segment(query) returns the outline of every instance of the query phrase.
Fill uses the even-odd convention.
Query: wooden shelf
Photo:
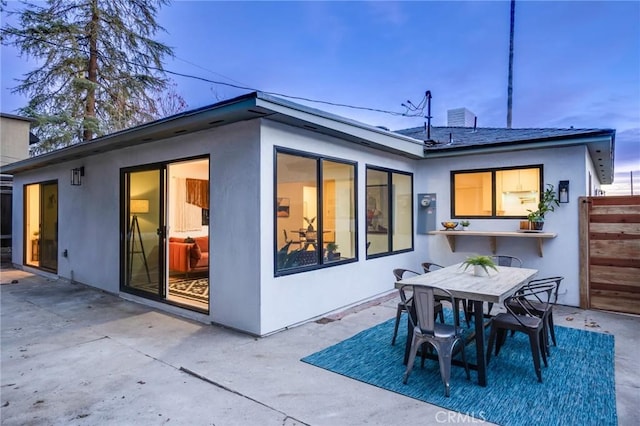
[[[496,254],[497,250],[497,237],[514,238],[535,238],[538,244],[538,253],[540,257],[543,257],[543,240],[546,239],[554,238],[558,235],[556,233],[540,232],[525,232],[503,231],[448,231],[443,230],[439,231],[431,231],[427,234],[434,235],[442,235],[446,236],[448,242],[452,252],[455,252],[456,246],[456,237],[488,237],[490,240],[491,253]]]

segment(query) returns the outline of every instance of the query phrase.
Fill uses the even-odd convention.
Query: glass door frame
[[[27,266],[32,267],[56,274],[58,271],[58,243],[59,237],[58,232],[59,226],[58,222],[59,216],[59,187],[57,179],[47,181],[30,183],[23,186],[23,264]],[[34,226],[29,226],[32,206],[30,204],[29,188],[36,186],[38,190],[37,233],[37,238],[34,247],[34,240],[29,238]],[[47,247],[44,245],[45,240],[43,232],[47,230],[43,224],[47,222],[45,204],[51,204],[55,211],[52,233],[53,239],[46,239]],[[49,200],[45,200],[43,187],[53,187],[55,192]],[[31,250],[33,256],[29,257],[27,250]],[[37,259],[35,265],[33,257],[35,252]],[[49,259],[44,256],[51,253],[51,258]]]
[[[166,206],[165,198],[167,163],[154,163],[120,169],[120,290],[125,292],[164,302],[166,295]],[[149,271],[151,288],[154,284],[158,284],[155,292],[145,290],[129,285],[131,263],[135,254],[143,254],[145,263],[145,267],[149,270],[146,257],[151,251],[131,253],[132,245],[140,235],[139,226],[134,227],[134,223],[138,224],[136,219],[132,219],[130,197],[131,174],[136,173],[158,171],[158,179],[156,183],[156,189],[158,193],[158,203],[154,208],[158,210],[156,234],[158,238],[157,245],[157,273]]]

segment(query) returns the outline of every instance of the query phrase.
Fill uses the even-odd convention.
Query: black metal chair
[[[468,306],[467,300],[465,299],[454,298],[456,305],[452,306],[454,313],[456,321],[456,325],[459,325],[459,311],[458,305],[462,305],[462,311],[465,316],[465,321],[468,328],[470,324],[471,312],[467,312]],[[421,265],[425,273],[444,268],[444,266],[435,263],[429,262],[422,262]],[[441,301],[440,296],[436,295],[436,300]],[[446,300],[446,297],[443,299]]]
[[[541,310],[547,310],[555,285],[551,284],[542,284],[530,289],[524,288],[521,292],[507,298],[504,304],[507,312],[498,314],[492,318],[487,351],[487,365],[490,360],[492,351],[495,343],[495,355],[497,356],[506,339],[507,330],[523,332],[527,334],[529,338],[534,367],[539,382],[542,382],[542,378],[540,362],[541,355],[546,368],[548,364],[545,347],[545,330],[543,318],[535,314]]]
[[[394,326],[394,331],[391,344],[395,345],[399,324],[402,312],[407,312],[410,316],[410,310],[413,298],[406,295],[401,287],[399,291],[401,299],[397,306],[395,325]],[[407,273],[415,275],[420,275],[419,273],[411,270],[401,268],[393,269],[394,278],[398,281],[402,280]],[[444,314],[440,303],[436,308],[436,313],[439,317],[441,322],[444,322]]]
[[[530,292],[538,288],[552,285],[553,289],[550,302],[546,305],[543,301],[536,297],[532,298],[530,302],[532,313],[542,318],[543,320],[545,343],[545,350],[548,357],[550,353],[549,335],[554,346],[557,346],[553,318],[553,306],[557,301],[558,293],[560,285],[565,277],[551,277],[532,280],[521,289],[517,293]],[[511,307],[514,312],[525,313],[520,310],[520,305],[513,302]]]
[[[403,383],[406,384],[413,367],[418,349],[426,343],[432,346],[437,352],[441,378],[445,387],[445,396],[450,397],[450,382],[451,361],[457,344],[458,344],[468,381],[471,377],[465,355],[465,341],[457,325],[439,323],[435,321],[437,306],[442,304],[436,300],[436,295],[442,300],[445,296],[453,306],[454,302],[452,294],[446,290],[428,286],[414,286],[413,291],[413,306],[416,314],[417,325],[410,316],[413,332],[410,354],[406,370],[403,377]],[[403,303],[407,303],[403,286],[400,290]],[[422,366],[424,366],[424,348],[422,354]]]
[[[498,266],[517,267],[522,267],[523,261],[519,258],[514,256],[504,255],[494,255],[490,257]]]

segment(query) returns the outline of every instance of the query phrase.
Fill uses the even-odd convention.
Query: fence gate
[[[580,197],[580,307],[636,314],[640,314],[640,196],[614,196],[610,197]]]

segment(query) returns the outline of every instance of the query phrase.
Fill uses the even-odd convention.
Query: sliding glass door
[[[124,187],[125,191],[124,204],[125,233],[124,250],[124,287],[136,293],[140,292],[160,298],[164,296],[164,270],[162,258],[164,258],[163,193],[164,169],[155,167],[147,169],[124,172]]]
[[[25,203],[24,214],[24,263],[30,266],[37,267],[57,274],[58,258],[58,185],[56,181],[36,184],[26,185],[24,196]]]
[[[209,158],[198,158],[144,166],[122,170],[122,268],[121,289],[126,292],[207,313],[209,309]]]

